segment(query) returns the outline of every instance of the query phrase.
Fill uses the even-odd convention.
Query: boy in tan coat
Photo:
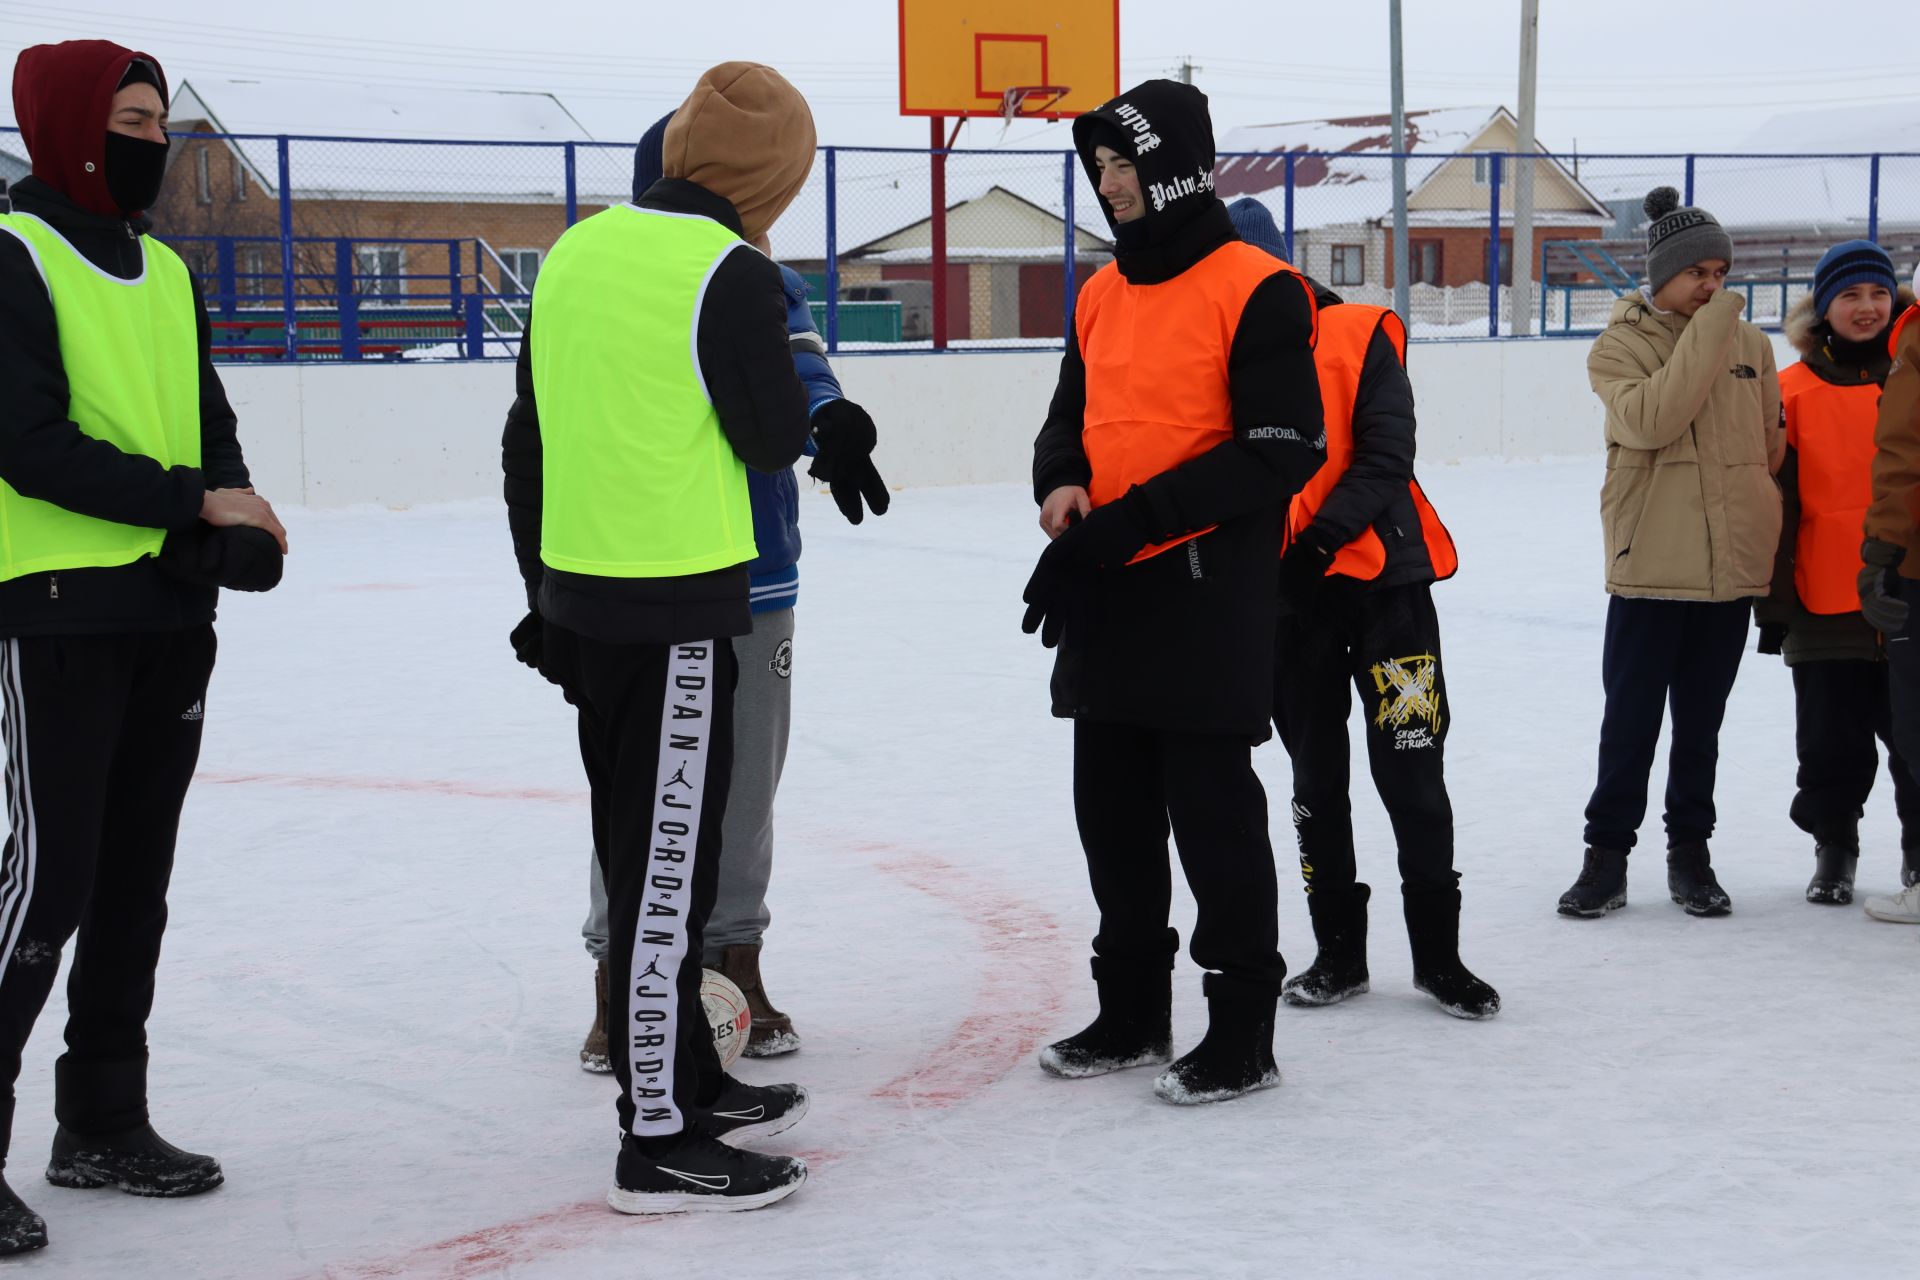
[[[1597,917],[1626,903],[1626,861],[1645,813],[1649,775],[1666,705],[1674,715],[1665,809],[1670,893],[1692,915],[1725,915],[1731,903],[1713,876],[1707,845],[1716,820],[1713,799],[1718,734],[1746,639],[1753,598],[1768,594],[1781,523],[1781,500],[1773,475],[1784,455],[1780,392],[1770,342],[1742,318],[1743,296],[1723,287],[1733,258],[1730,238],[1709,213],[1679,206],[1678,192],[1663,186],[1648,195],[1648,285],[1620,300],[1588,356],[1590,382],[1606,408],[1607,476],[1601,493],[1609,603],[1603,662],[1606,697],[1596,786],[1586,810],[1584,870],[1558,903],[1561,915]]]

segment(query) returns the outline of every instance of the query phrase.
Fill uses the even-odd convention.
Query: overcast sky
[[[601,139],[630,139],[681,99],[704,67],[736,57],[764,61],[785,71],[813,103],[822,143],[919,145],[928,125],[897,116],[895,0],[514,0],[330,0],[324,5],[267,4],[257,0],[201,0],[189,7],[87,0],[63,4],[0,1],[0,53],[8,64],[26,44],[84,36],[111,38],[152,51],[173,77],[281,79],[313,87],[317,101],[363,84],[551,90]],[[1777,112],[1857,107],[1863,128],[1885,127],[1880,108],[1920,103],[1920,39],[1910,0],[1845,0],[1831,23],[1807,0],[1542,0],[1538,135],[1555,151],[1672,151],[1737,147]],[[1387,111],[1387,0],[1121,0],[1122,82],[1170,73],[1187,58],[1211,100],[1216,127]],[[1404,0],[1408,108],[1515,103],[1519,0]],[[969,124],[960,146],[1065,145],[1063,131],[1032,123],[1004,132],[998,121]],[[1866,142],[1834,137],[1838,149],[1865,149]]]

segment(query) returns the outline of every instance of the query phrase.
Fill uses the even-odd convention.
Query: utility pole
[[[1515,170],[1514,225],[1512,253],[1513,283],[1511,294],[1511,332],[1518,336],[1531,335],[1533,328],[1535,251],[1533,231],[1534,201],[1535,106],[1537,74],[1538,0],[1522,0],[1522,17],[1520,39],[1518,140]]]
[[[1393,156],[1392,161],[1393,211],[1392,253],[1394,284],[1394,308],[1410,331],[1410,275],[1407,202],[1406,145],[1401,0],[1390,0],[1390,70]]]
[[[1188,55],[1182,62],[1179,68],[1179,76],[1181,82],[1189,85],[1193,83],[1193,73],[1204,68],[1196,66]]]

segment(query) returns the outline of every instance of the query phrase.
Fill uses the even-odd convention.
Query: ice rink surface
[[[506,646],[522,605],[501,510],[491,505],[289,514],[295,556],[272,596],[225,598],[201,774],[188,803],[152,1034],[154,1120],[165,1136],[224,1160],[227,1186],[182,1203],[52,1189],[40,1179],[63,1008],[57,992],[26,1055],[10,1180],[48,1220],[53,1247],[8,1269],[71,1277],[734,1277],[1880,1276],[1909,1273],[1920,1206],[1911,1089],[1920,1060],[1920,933],[1802,901],[1812,846],[1786,819],[1793,775],[1791,686],[1778,659],[1747,656],[1723,737],[1716,864],[1736,906],[1730,919],[1690,920],[1666,900],[1655,799],[1627,910],[1595,923],[1557,918],[1553,902],[1576,873],[1600,709],[1599,459],[1429,468],[1421,479],[1461,543],[1463,572],[1437,590],[1454,720],[1449,757],[1466,899],[1463,955],[1506,1001],[1491,1023],[1459,1023],[1412,990],[1387,826],[1357,764],[1361,871],[1376,887],[1370,994],[1329,1010],[1281,1009],[1276,1040],[1284,1087],[1225,1105],[1175,1110],[1152,1097],[1150,1071],[1069,1084],[1041,1076],[1032,1051],[1092,1013],[1086,953],[1094,922],[1068,796],[1070,728],[1047,715],[1048,653],[1018,630],[1020,591],[1043,539],[1018,487],[909,491],[857,530],[810,492],[794,677],[794,740],[779,808],[768,983],[806,1041],[795,1057],[741,1064],[747,1080],[797,1079],[814,1091],[813,1114],[767,1148],[805,1155],[814,1177],[793,1199],[762,1212],[644,1221],[604,1208],[616,1142],[611,1079],[581,1073],[575,1054],[591,1017],[592,968],[578,942],[590,845],[568,708]],[[1272,742],[1258,751],[1282,867],[1281,946],[1296,971],[1313,956],[1286,820],[1285,758]],[[1897,889],[1898,839],[1884,776],[1864,827],[1861,893]],[[1176,1047],[1191,1046],[1206,1022],[1197,973],[1183,957],[1176,979]]]

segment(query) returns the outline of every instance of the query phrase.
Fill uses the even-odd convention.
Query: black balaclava
[[[1115,235],[1117,267],[1131,283],[1157,283],[1176,276],[1236,236],[1232,221],[1214,188],[1215,147],[1206,96],[1192,85],[1162,79],[1146,81],[1073,122],[1074,143],[1091,183],[1098,189],[1099,174],[1094,157],[1095,146],[1105,145],[1133,161],[1141,188],[1144,216],[1124,224],[1116,223],[1104,199],[1099,202]]]
[[[149,209],[158,198],[165,176],[170,142],[157,143],[108,130],[106,135],[105,174],[109,193],[123,214],[129,216]],[[155,68],[143,59],[135,59],[129,66],[118,87],[123,89],[132,84],[149,84],[164,95],[164,90]]]

